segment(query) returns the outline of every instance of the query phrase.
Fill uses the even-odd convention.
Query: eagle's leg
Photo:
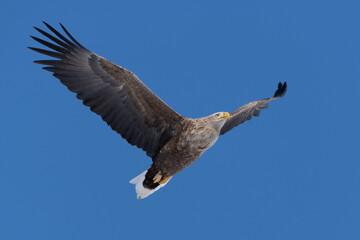
[[[159,171],[155,176],[153,179],[154,183],[160,182],[162,178],[161,172]]]
[[[172,177],[173,176],[166,176],[168,177],[164,177],[160,180],[160,184],[164,184],[168,182]]]
[[[168,182],[170,180],[172,176],[162,177],[162,176],[161,172],[158,172],[153,179],[154,183],[164,184]]]

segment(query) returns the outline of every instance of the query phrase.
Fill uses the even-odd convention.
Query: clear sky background
[[[279,240],[328,239],[360,239],[360,159],[359,155],[360,35],[360,1],[290,1],[284,0],[258,1],[6,1],[1,2],[0,15],[1,32],[0,130],[0,240],[44,239],[173,239],[274,239]],[[40,36],[31,26],[43,27],[42,19],[57,27],[60,21],[81,43],[94,52],[132,71],[161,98],[182,115],[190,117],[206,116],[218,111],[232,111],[248,102],[272,96],[279,81],[288,81],[288,91],[285,97],[272,103],[258,118],[254,118],[225,135],[193,165],[175,176],[167,186],[146,199],[137,201],[134,186],[127,182],[149,167],[152,161],[140,150],[131,146],[86,107],[53,76],[31,61],[46,58],[27,49],[27,46],[40,47],[28,35]]]

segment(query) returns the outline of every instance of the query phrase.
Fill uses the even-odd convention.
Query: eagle
[[[135,187],[138,199],[143,199],[166,185],[173,176],[193,163],[223,135],[235,127],[255,116],[259,116],[261,110],[267,108],[270,102],[285,95],[288,84],[279,82],[278,87],[273,97],[251,102],[230,113],[226,112],[218,112],[208,116],[194,119],[182,116],[171,108],[148,88],[134,73],[100,56],[81,45],[67,30],[61,23],[60,25],[66,36],[45,22],[43,22],[48,29],[48,32],[36,27],[33,27],[48,40],[45,40],[34,36],[30,37],[49,49],[44,49],[32,47],[28,48],[42,54],[55,59],[49,60],[38,60],[33,63],[47,65],[43,69],[52,72],[54,76],[72,92],[76,93],[76,97],[93,112],[99,115],[112,129],[118,133],[130,144],[142,149],[152,160],[152,165],[145,171],[130,181]]]

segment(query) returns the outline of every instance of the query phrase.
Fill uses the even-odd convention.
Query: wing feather
[[[32,36],[35,41],[47,47],[51,50],[30,47],[30,49],[47,56],[59,59],[57,60],[39,60],[34,62],[47,66],[42,69],[52,72],[54,76],[60,80],[69,90],[75,93],[77,98],[83,101],[83,104],[89,107],[92,111],[101,116],[104,121],[130,143],[144,150],[152,159],[165,143],[180,130],[179,123],[183,117],[174,111],[148,88],[131,72],[105,59],[85,48],[61,25],[61,26],[67,37],[64,36],[48,24],[44,22],[47,27],[55,36],[40,29],[35,27],[37,31],[53,42],[51,42]]]
[[[250,119],[254,116],[259,116],[261,110],[264,109],[268,108],[268,104],[272,101],[279,98],[284,96],[286,92],[287,88],[287,84],[285,81],[283,85],[281,82],[278,84],[278,88],[273,97],[261,100],[251,102],[241,107],[230,114],[230,118],[226,121],[222,128],[220,132],[220,135],[222,135],[239,125]]]

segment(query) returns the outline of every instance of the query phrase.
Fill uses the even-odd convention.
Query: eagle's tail
[[[143,184],[147,170],[145,171],[131,180],[130,181],[131,184],[135,184],[135,189],[137,194],[137,198],[140,199],[141,199],[145,198],[166,185],[168,181],[163,184],[161,184],[155,188],[153,189],[149,189],[144,187]]]

